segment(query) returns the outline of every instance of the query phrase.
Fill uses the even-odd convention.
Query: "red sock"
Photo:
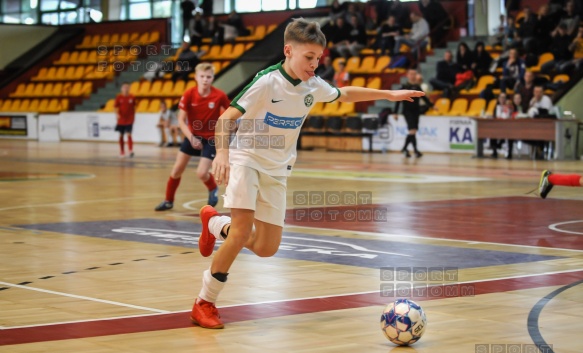
[[[216,183],[213,175],[209,173],[209,179],[206,181],[204,183],[208,190],[211,191],[217,188],[217,184]]]
[[[577,175],[569,175],[555,174],[551,174],[548,178],[549,182],[553,185],[568,186],[581,186],[580,182],[581,176]]]
[[[128,147],[130,152],[134,151],[133,150],[133,143],[132,136],[130,135],[128,135]]]
[[[180,183],[181,178],[175,179],[171,178],[170,176],[167,183],[166,194],[166,201],[173,202],[174,200],[175,193]]]
[[[120,135],[119,139],[119,143],[120,149],[122,156],[124,153],[124,142],[123,135]]]

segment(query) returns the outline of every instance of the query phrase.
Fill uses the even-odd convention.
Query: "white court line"
[[[206,198],[204,199],[198,199],[187,202],[182,205],[184,208],[195,211],[199,211],[201,207],[195,208],[191,207],[192,204],[209,200]]]
[[[75,205],[89,203],[95,203],[104,202],[117,201],[137,199],[143,199],[156,198],[153,196],[146,196],[142,197],[129,197],[121,198],[101,199],[93,200],[75,201],[71,201],[59,203],[43,204],[32,205],[18,206],[4,208],[0,208],[0,211],[19,209],[27,208],[46,207],[60,206],[71,205]]]
[[[385,238],[389,237],[400,238],[422,239],[425,240],[437,240],[470,245],[475,244],[493,245],[511,247],[525,248],[566,251],[579,253],[583,253],[583,250],[570,249],[566,248],[552,248],[540,246],[512,244],[493,242],[475,241],[452,239],[436,237],[429,237],[409,235],[400,235],[388,233],[376,232],[354,231],[330,228],[323,228],[303,226],[293,225],[285,225],[285,229],[295,228],[316,230],[334,231],[351,234],[358,234],[374,236]],[[398,242],[398,239],[394,240]]]
[[[565,230],[559,229],[558,226],[563,225],[577,223],[583,223],[583,220],[578,220],[574,221],[570,221],[551,224],[548,228],[555,231],[565,233],[579,235],[583,235],[583,233],[582,232],[578,232]]]
[[[322,299],[346,296],[381,293],[379,289],[374,291],[368,291],[316,296],[297,298],[274,300],[237,304],[223,306],[219,306],[218,309],[255,305],[271,304],[278,303],[298,301],[317,299]],[[168,311],[159,313],[122,316],[116,317],[93,319],[57,322],[48,324],[27,325],[19,326],[5,327],[2,329],[12,329],[51,326],[65,324],[88,322],[92,322],[121,319],[152,316],[162,314],[172,314],[187,313],[191,310],[182,310],[180,311]],[[446,285],[456,285],[478,283],[492,281],[534,277],[548,275],[578,272],[583,271],[583,268],[579,269],[574,269],[558,271],[552,271],[540,273],[492,278],[459,282],[446,282],[433,285],[435,286]]]
[[[73,298],[108,304],[125,307],[141,310],[149,311],[157,313],[169,313],[168,311],[164,310],[149,308],[141,306],[106,300],[84,296],[81,296],[67,293],[48,290],[34,287],[15,284],[0,281],[0,284],[17,288],[35,291],[57,295]]]

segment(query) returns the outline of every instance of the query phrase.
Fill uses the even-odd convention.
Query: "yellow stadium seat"
[[[106,46],[108,46],[110,43],[110,34],[106,33],[101,36],[99,45]]]
[[[26,84],[22,83],[18,84],[17,88],[14,92],[9,95],[11,97],[20,97],[24,96],[24,93],[26,88]]]
[[[376,57],[372,56],[366,56],[361,62],[359,67],[353,72],[357,73],[370,73],[374,70]]]
[[[66,74],[66,67],[62,66],[60,68],[59,66],[55,72],[54,77],[50,77],[50,71],[49,74],[46,79],[55,80],[62,80],[65,78]]]
[[[145,32],[141,34],[138,39],[137,42],[138,45],[144,45],[148,44],[148,42],[150,37],[150,33],[149,32]]]
[[[219,54],[215,59],[230,59],[233,49],[233,45],[230,43],[228,43],[223,45]]]
[[[471,101],[471,102],[469,107],[466,113],[467,116],[474,117],[480,117],[485,110],[486,106],[486,102],[485,99],[481,98],[476,98]]]
[[[75,73],[76,67],[74,66],[67,66],[64,77],[60,78],[61,79],[70,80],[74,80],[75,78]]]
[[[71,88],[69,92],[69,96],[80,96],[81,94],[82,83],[80,82],[75,82]]]
[[[186,85],[185,90],[187,90],[191,88],[196,87],[197,83],[195,82],[197,81],[191,80],[190,79]]]
[[[479,78],[477,83],[475,87],[469,90],[462,90],[461,93],[464,94],[464,93],[471,94],[478,94],[482,91],[488,86],[486,85],[493,84],[495,81],[495,77],[491,75],[484,75]]]
[[[245,51],[249,50],[250,49],[254,46],[254,43],[252,42],[248,42],[250,43],[246,43],[245,46]]]
[[[68,64],[69,62],[70,55],[71,53],[67,51],[65,52],[63,52],[58,60],[53,63],[57,65],[62,64]]]
[[[90,35],[85,35],[82,41],[83,42],[76,46],[79,48],[84,47],[88,47],[90,45],[92,38],[92,36]]]
[[[110,45],[115,45],[119,44],[119,33],[112,33],[110,37]]]
[[[12,105],[10,107],[10,111],[18,112],[20,111],[20,107],[21,101],[20,99],[16,99],[12,101]]]
[[[79,62],[80,51],[75,51],[70,54],[69,59],[65,62],[62,63],[64,64],[78,64]]]
[[[239,43],[234,46],[232,51],[228,59],[235,59],[241,56],[245,51],[245,44],[243,43]]]
[[[372,73],[382,73],[383,70],[388,67],[389,64],[391,59],[390,57],[385,55],[386,56],[380,56],[377,60],[374,68],[372,71]]]
[[[28,83],[26,86],[23,96],[24,97],[32,97],[34,96],[35,88],[35,84],[33,83]]]
[[[50,99],[49,103],[46,109],[46,112],[53,113],[59,112],[60,110],[60,101],[57,99]]]
[[[61,99],[60,106],[60,110],[58,111],[68,111],[69,109],[69,100],[67,99]]]
[[[528,69],[531,71],[536,72],[540,72],[541,68],[542,65],[549,61],[554,60],[554,56],[553,54],[549,52],[545,52],[540,55],[539,58],[537,65]]]
[[[492,116],[494,115],[494,111],[497,101],[496,99],[492,99],[488,104],[486,110],[486,116]]]
[[[361,87],[365,87],[365,78],[363,77],[355,77],[354,79],[353,77],[351,84],[349,85],[354,86]]]
[[[81,90],[81,95],[87,97],[91,95],[93,87],[93,83],[89,81],[84,81]]]
[[[148,96],[150,92],[151,84],[151,82],[149,81],[145,81],[141,83],[140,88],[136,95],[137,96]]]
[[[322,115],[327,116],[329,116],[336,115],[339,107],[339,103],[336,99],[336,101],[330,103],[326,103],[322,112]]]
[[[93,36],[91,42],[89,46],[89,48],[95,48],[99,45],[101,40],[101,36],[98,34],[94,35]]]
[[[61,96],[62,94],[63,84],[61,83],[55,83],[50,94],[47,95],[50,96]]]
[[[339,104],[338,112],[337,110],[336,114],[341,116],[354,114],[355,112],[355,103],[353,102],[343,102]]]
[[[22,112],[28,112],[29,110],[30,101],[29,99],[25,99],[21,102],[20,109],[18,109]]]
[[[160,107],[161,103],[160,104],[160,99],[152,99],[149,106],[147,111],[151,113],[155,113],[160,111]]]
[[[120,43],[116,43],[123,46],[124,45],[130,45],[129,38],[129,33],[123,33],[120,35],[119,42]]]
[[[109,55],[107,54],[97,56],[97,51],[91,51],[87,54],[86,61],[83,63],[95,65],[97,61],[108,61]]]
[[[44,88],[44,84],[42,83],[36,83],[34,91],[32,95],[34,97],[42,97],[43,92]]]
[[[150,33],[150,38],[149,36],[148,44],[155,43],[160,41],[160,33],[158,31],[154,31]]]
[[[460,116],[465,115],[468,107],[468,100],[464,98],[459,98],[455,99],[448,113],[447,114],[451,116]]]
[[[222,63],[219,61],[214,61],[212,63],[214,70],[215,75],[219,73],[221,71],[222,67]]]
[[[152,96],[161,96],[162,94],[162,81],[158,80],[156,81],[154,81],[150,88],[149,94],[147,95]]]
[[[8,100],[3,101],[2,106],[1,104],[0,111],[2,111],[6,112],[10,111],[10,107],[11,107],[12,100],[6,99]]]
[[[309,113],[311,115],[321,115],[324,107],[324,103],[322,102],[316,102],[312,108]]]
[[[434,107],[434,109],[430,109],[426,114],[427,115],[445,115],[449,112],[450,108],[450,99],[448,98],[440,98],[435,102]]]
[[[178,80],[174,85],[172,96],[178,97],[182,97],[183,94],[186,89],[185,88],[185,82],[182,80]]]
[[[38,111],[41,112],[47,112],[48,106],[49,104],[49,100],[47,99],[41,99],[38,106]]]
[[[356,72],[354,71],[357,70],[360,64],[360,57],[358,57],[354,56],[349,58],[346,63],[346,71],[350,73],[352,72]]]
[[[85,51],[82,51],[78,52],[77,64],[84,64],[89,63],[88,56],[89,51],[83,50]]]
[[[133,81],[130,85],[129,93],[135,96],[137,95],[140,89],[140,82],[138,81],[134,82]]]
[[[137,32],[133,32],[129,37],[129,38],[130,45],[136,44],[139,39],[140,35],[141,34]]]
[[[40,69],[36,76],[35,76],[30,80],[35,81],[44,80],[47,75],[47,73],[48,69],[43,67],[43,68]]]
[[[202,58],[202,60],[209,60],[216,59],[220,59],[221,47],[220,45],[212,45],[210,49]]]
[[[98,111],[103,112],[114,112],[115,110],[114,106],[115,102],[115,99],[111,99],[107,101],[107,102],[103,108]]]
[[[375,77],[371,78],[366,86],[367,88],[380,89],[382,84],[381,79],[380,77]]]
[[[47,97],[52,96],[52,93],[54,88],[54,84],[52,83],[48,83],[44,85],[44,88],[42,92],[41,97]]]
[[[173,88],[174,84],[172,81],[168,80],[169,81],[164,81],[164,82],[160,91],[160,96],[171,96],[173,93]]]
[[[271,33],[271,32],[277,28],[278,24],[272,24],[268,26],[266,32],[267,30],[267,34]]]
[[[266,33],[266,26],[264,25],[260,25],[256,26],[252,36],[254,41],[255,39],[256,41],[261,40],[265,37]]]
[[[33,112],[37,112],[38,110],[39,103],[39,99],[32,99],[29,107],[29,111]]]
[[[555,76],[554,77],[552,81],[554,83],[560,82],[560,81],[564,83],[568,82],[570,79],[570,77],[566,74],[559,74]]]
[[[140,99],[138,105],[136,109],[136,112],[147,112],[149,107],[150,101],[147,99]]]

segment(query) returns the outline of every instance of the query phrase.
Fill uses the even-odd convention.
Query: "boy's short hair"
[[[284,35],[284,45],[293,42],[304,44],[316,44],[321,45],[324,49],[326,46],[326,40],[325,36],[321,30],[319,23],[306,20],[302,18],[298,18],[291,21],[286,27]]]
[[[214,76],[215,72],[214,66],[210,63],[204,62],[203,63],[199,63],[195,68],[195,73],[211,70]]]

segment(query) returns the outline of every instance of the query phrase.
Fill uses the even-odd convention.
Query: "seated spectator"
[[[473,61],[471,68],[477,78],[490,73],[490,67],[492,63],[492,58],[490,54],[485,50],[485,46],[483,42],[477,42],[473,53],[474,59],[474,63]]]
[[[519,82],[516,86],[515,84],[514,90],[516,94],[520,94],[522,103],[521,109],[523,112],[527,112],[529,107],[530,102],[534,94],[535,78],[535,74],[531,71],[526,71],[524,75],[524,82]]]
[[[444,54],[444,60],[437,62],[437,72],[436,77],[430,80],[430,84],[431,84],[434,90],[443,90],[446,97],[450,96],[452,92],[456,79],[456,75],[459,71],[457,64],[453,61],[453,57],[451,51],[447,50]]]
[[[339,70],[335,73],[333,83],[336,87],[340,88],[349,85],[350,80],[350,76],[348,72],[346,70],[346,64],[344,60],[343,60],[338,63],[339,67]]]
[[[413,25],[410,33],[403,36],[399,36],[396,38],[396,42],[394,50],[395,54],[400,52],[401,45],[405,45],[411,48],[412,53],[415,58],[419,48],[423,48],[427,45],[427,41],[429,33],[430,33],[429,26],[426,20],[418,14],[413,11],[410,16]]]
[[[515,42],[515,38],[517,35],[514,19],[512,16],[508,16],[506,25],[504,29],[504,34],[502,40],[502,46],[504,51],[508,50],[514,43]]]
[[[335,72],[334,68],[332,64],[332,60],[330,56],[326,56],[323,63],[316,68],[315,73],[317,75],[328,83],[333,84],[334,80]]]
[[[229,14],[225,23],[227,26],[231,26],[235,28],[236,32],[236,36],[247,36],[251,34],[244,24],[242,19],[240,15],[234,10],[232,10]]]
[[[512,116],[512,118],[527,118],[528,116],[527,112],[524,108],[523,101],[522,97],[520,93],[514,93],[512,101],[514,105],[514,112]]]
[[[528,112],[528,116],[532,118],[537,117],[547,117],[555,114],[555,110],[551,98],[544,94],[544,88],[541,86],[535,86],[534,91],[533,97],[530,102]]]
[[[218,21],[217,21],[215,16],[211,15],[207,19],[203,37],[206,38],[210,38],[212,44],[218,44],[222,45],[224,41],[223,37],[220,36],[224,34],[223,29],[219,25]]]
[[[583,65],[583,26],[579,28],[577,34],[569,46],[569,50],[573,53],[573,64],[577,71],[581,70]]]
[[[205,35],[205,28],[207,27],[206,22],[202,17],[201,12],[196,12],[194,16],[190,21],[189,25],[190,41],[191,45],[201,46],[202,40]]]
[[[557,73],[564,73],[569,71],[572,69],[573,65],[572,61],[574,53],[569,48],[572,42],[572,38],[567,34],[567,25],[564,23],[560,23],[551,35],[552,39],[550,50],[554,57],[554,59],[545,63],[541,67],[541,72],[546,74]]]
[[[188,77],[190,73],[194,71],[195,66],[201,62],[197,54],[191,50],[189,42],[183,42],[180,53],[175,63],[174,72],[172,75],[172,81],[175,82],[180,79],[188,82]]]
[[[160,105],[160,118],[157,126],[160,130],[161,136],[161,142],[159,145],[160,147],[165,146],[170,147],[175,146],[179,146],[178,141],[179,130],[177,114],[177,104],[170,109],[169,110],[164,100],[161,100]],[[172,136],[172,142],[168,142],[166,132],[167,128]]]
[[[387,55],[392,56],[392,52],[395,46],[395,38],[401,34],[401,28],[397,24],[394,16],[389,16],[389,18],[383,23],[378,31],[377,35],[377,39],[375,43],[375,48],[381,50],[381,55]]]
[[[494,119],[511,119],[515,111],[516,110],[512,100],[508,99],[506,93],[501,92],[498,97],[496,105],[494,109]],[[490,139],[490,146],[493,151],[492,158],[498,158],[498,150],[502,145],[504,141],[502,140]],[[514,140],[507,140],[508,152],[506,159],[512,159],[512,153],[514,142]]]
[[[344,17],[345,13],[345,11],[344,7],[340,4],[339,0],[334,0],[331,5],[330,10],[329,17],[331,22],[335,23],[337,18],[340,17]]]
[[[166,130],[168,126],[167,122],[168,122],[170,112],[167,108],[167,106],[164,100],[161,100],[160,105],[160,115],[158,124],[156,126],[160,131],[161,138],[161,142],[159,143],[159,147],[164,147],[167,143],[167,139]]]
[[[451,22],[450,17],[440,2],[433,0],[421,0],[418,5],[423,17],[429,24],[431,41],[433,47],[443,47],[445,43],[445,38],[451,26]]]
[[[465,71],[471,70],[472,67],[475,61],[473,54],[465,42],[461,42],[458,46],[456,57],[456,62],[460,70]]]
[[[359,24],[358,20],[356,16],[352,15],[350,18],[351,20],[350,25],[351,23],[350,37],[349,35],[348,43],[344,50],[343,56],[347,59],[350,55],[355,56],[359,56],[361,50],[367,46],[367,34],[365,29],[363,25]]]
[[[411,28],[412,23],[411,22],[410,12],[408,7],[403,5],[399,0],[388,1],[389,7],[388,11],[387,16],[394,16],[396,19],[398,25],[402,28]]]
[[[537,17],[531,11],[530,7],[525,7],[523,11],[524,15],[522,18],[517,21],[518,26],[516,38],[517,42],[521,43],[524,49],[528,53],[537,53],[536,34],[538,23]]]
[[[506,92],[506,88],[513,87],[518,83],[523,82],[525,69],[525,65],[522,59],[518,55],[517,49],[513,48],[509,50],[508,57],[503,66],[503,72],[502,77],[500,81],[500,88],[502,92]]]
[[[351,34],[352,26],[344,22],[344,17],[337,17],[332,36],[330,41],[332,44],[330,50],[334,58],[339,56],[343,56],[348,50],[349,42],[351,38]]]
[[[563,14],[562,15],[559,24],[565,24],[566,28],[566,34],[570,36],[573,35],[576,29],[579,25],[580,20],[579,16],[575,10],[575,4],[573,0],[570,0],[566,2]]]
[[[364,27],[365,22],[363,17],[361,13],[356,10],[356,4],[349,2],[348,5],[347,10],[345,14],[345,19],[346,23],[351,23],[353,27],[357,27],[356,26],[352,21],[352,16],[355,16],[357,19],[357,24],[358,26],[362,26]]]

